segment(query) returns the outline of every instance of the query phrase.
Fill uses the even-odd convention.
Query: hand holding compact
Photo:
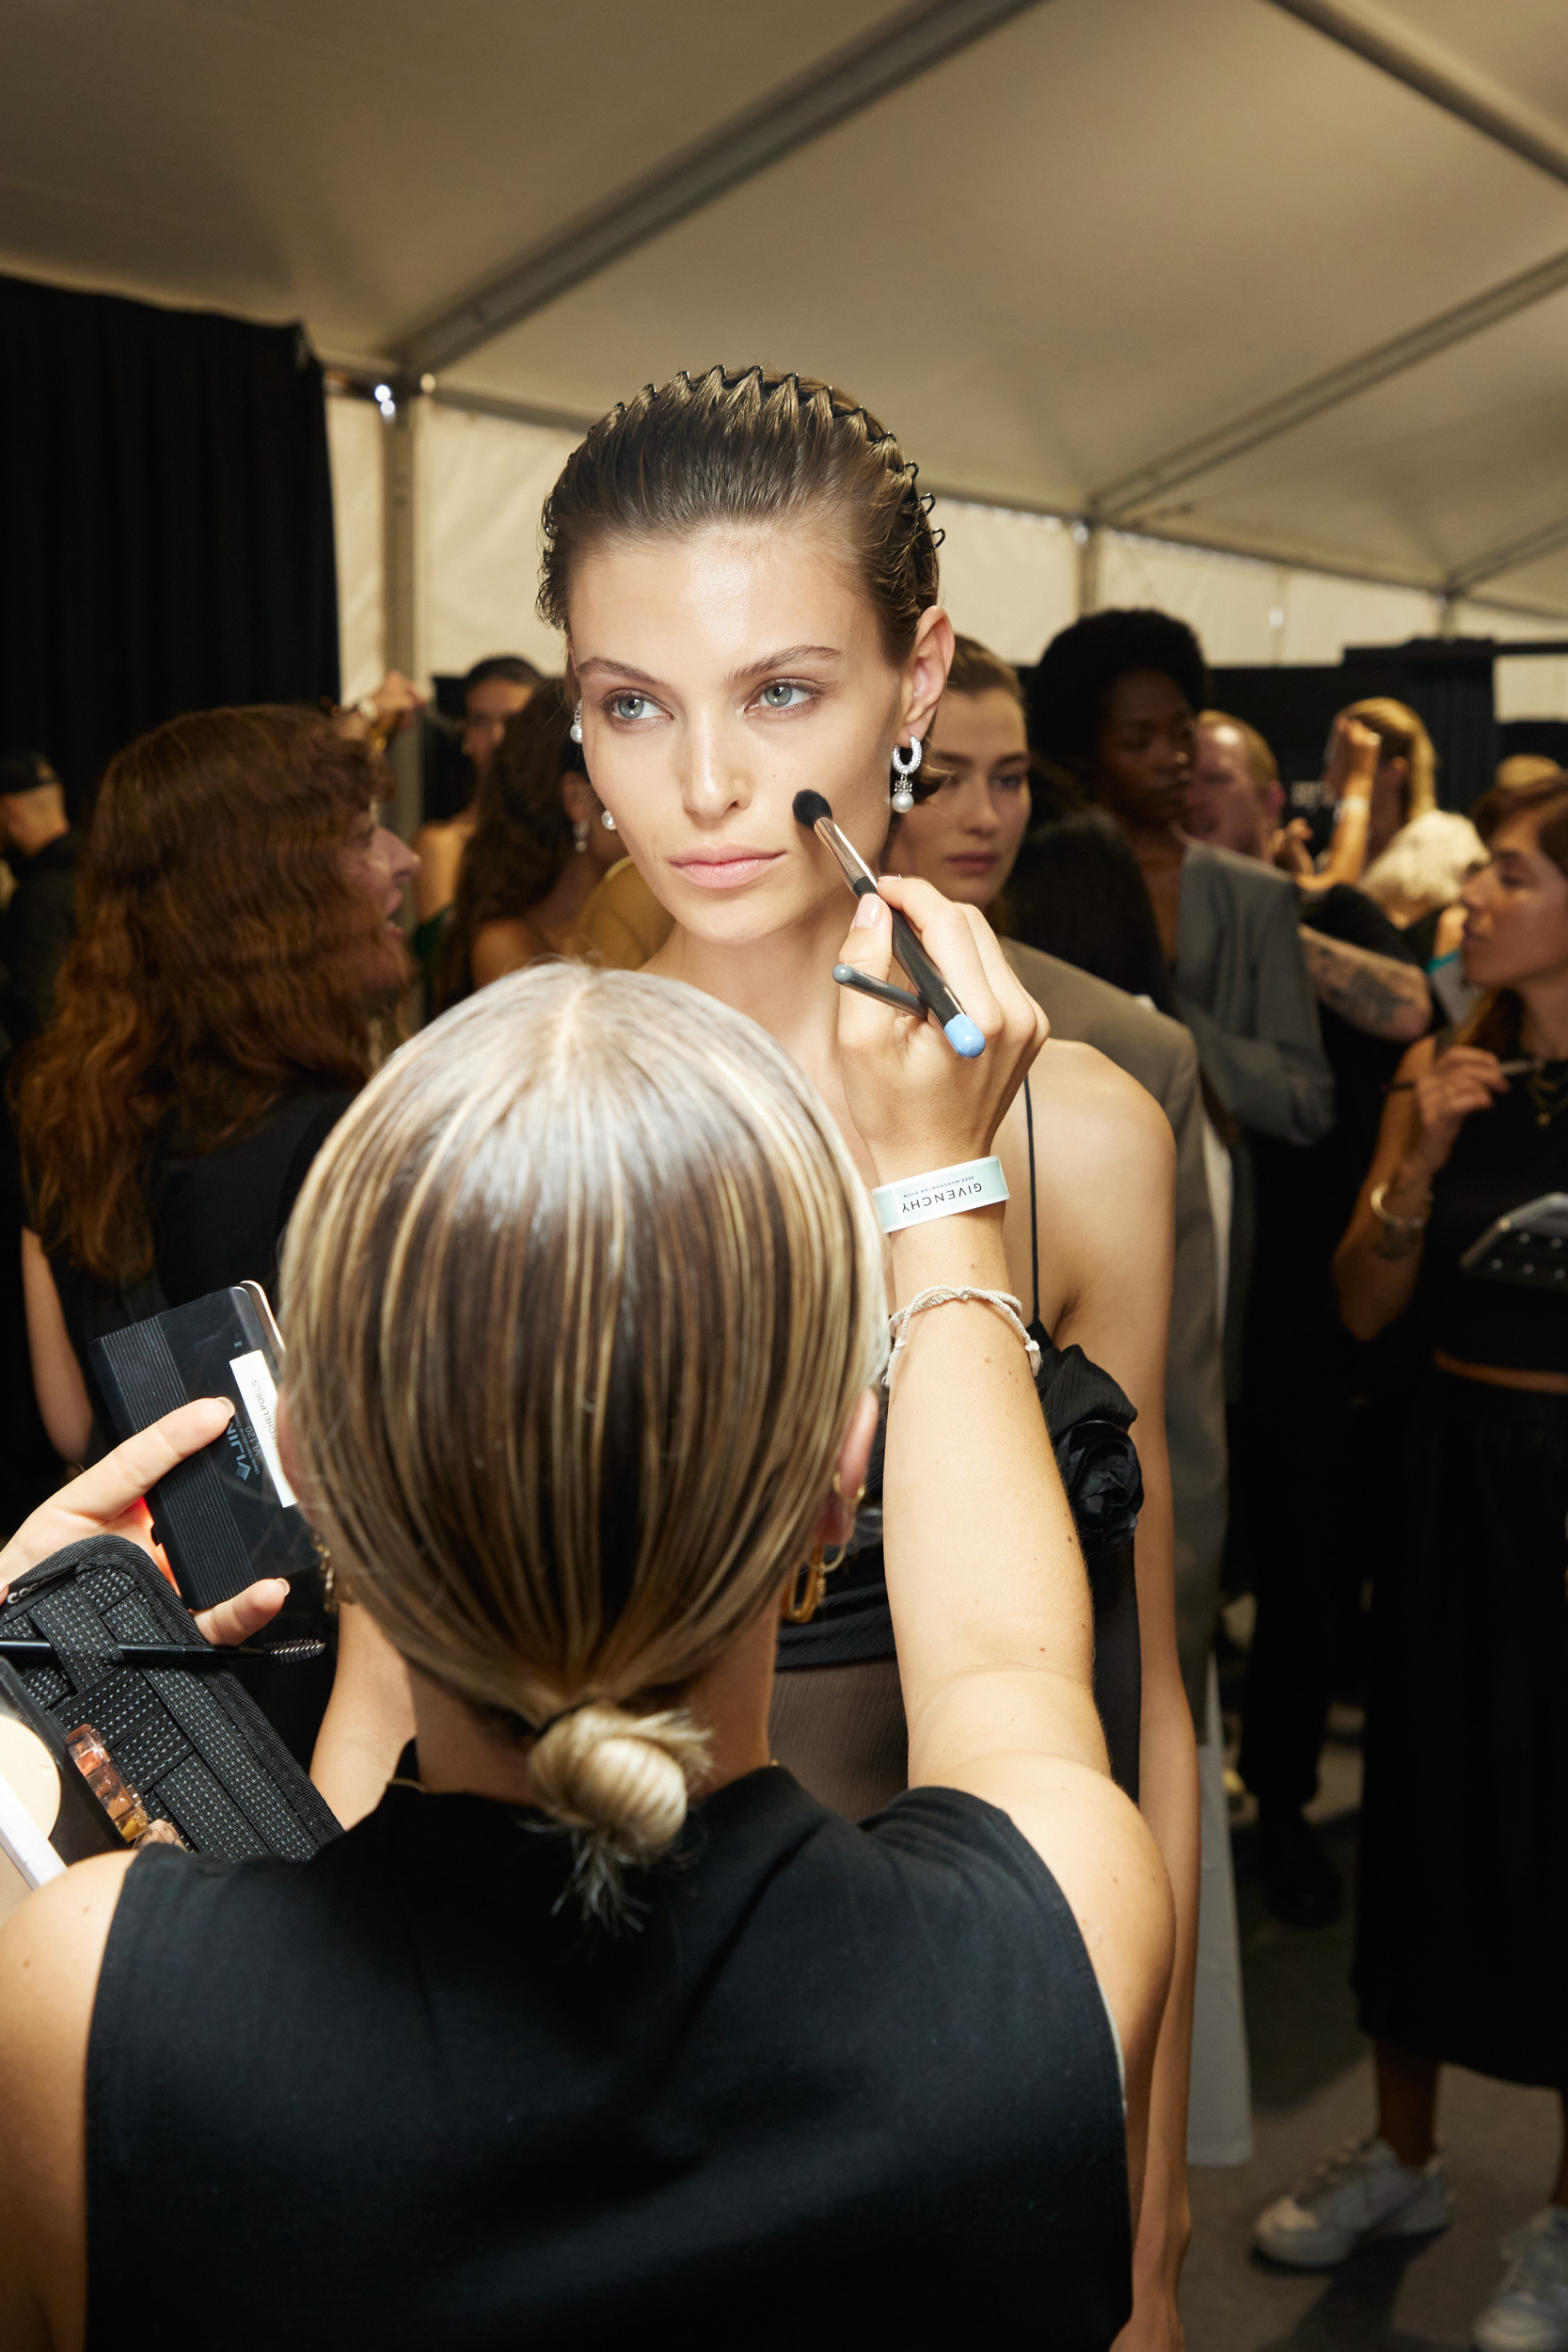
[[[0,1552],[0,1600],[12,1580],[68,1546],[93,1535],[113,1534],[132,1541],[163,1567],[161,1549],[152,1540],[150,1517],[143,1499],[147,1491],[180,1462],[196,1454],[220,1435],[234,1408],[224,1399],[198,1399],[180,1406],[119,1445],[35,1510]],[[288,1597],[288,1584],[277,1578],[261,1580],[216,1607],[198,1613],[194,1621],[207,1641],[221,1646],[238,1645],[273,1620]]]

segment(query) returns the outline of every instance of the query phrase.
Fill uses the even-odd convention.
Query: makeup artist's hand
[[[880,898],[862,897],[839,959],[880,979],[889,978],[895,961],[889,904],[903,913],[957,998],[986,1037],[986,1051],[971,1061],[957,1055],[934,1019],[898,1012],[848,988],[841,990],[837,1022],[845,1087],[851,1116],[871,1154],[879,1184],[986,1155],[1024,1076],[1048,1035],[1046,1017],[1015,977],[979,911],[949,900],[925,882],[883,876]]]
[[[0,1552],[0,1599],[11,1580],[70,1545],[93,1534],[116,1534],[134,1542],[163,1568],[162,1549],[152,1540],[145,1493],[159,1478],[218,1437],[231,1416],[232,1406],[221,1399],[203,1399],[188,1403],[119,1445],[33,1512]],[[230,1646],[243,1642],[273,1620],[288,1596],[288,1585],[280,1579],[261,1580],[223,1604],[196,1614],[195,1622],[208,1642]]]

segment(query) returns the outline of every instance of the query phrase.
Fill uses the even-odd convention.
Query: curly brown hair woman
[[[99,1452],[109,1432],[86,1359],[91,1339],[161,1310],[250,1279],[275,1292],[279,1238],[315,1152],[372,1069],[374,1014],[404,985],[407,962],[394,918],[415,859],[375,818],[376,775],[365,749],[308,710],[260,707],[193,714],[169,722],[119,753],[106,771],[83,851],[78,940],[61,972],[55,1018],[23,1061],[15,1090],[30,1213],[24,1268],[34,1381],[50,1440],[71,1461]]]

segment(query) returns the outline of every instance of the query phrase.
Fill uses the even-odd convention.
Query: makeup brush
[[[959,1005],[939,970],[926,954],[910,924],[896,908],[891,908],[895,959],[915,984],[916,994],[867,977],[852,965],[842,963],[833,966],[834,980],[904,1010],[932,1012],[956,1053],[965,1058],[976,1058],[985,1049],[984,1034]],[[851,891],[858,897],[879,894],[877,878],[833,819],[827,798],[813,789],[796,794],[791,808],[798,823],[816,833],[836,860]]]
[[[149,1642],[123,1642],[117,1645],[119,1665],[137,1668],[178,1667],[202,1671],[222,1670],[233,1663],[267,1660],[279,1663],[302,1662],[324,1655],[325,1645],[319,1640],[303,1639],[272,1645],[192,1645]],[[0,1636],[0,1660],[19,1668],[58,1664],[56,1647],[47,1640]]]

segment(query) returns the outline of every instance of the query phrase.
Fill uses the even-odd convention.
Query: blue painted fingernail
[[[974,1059],[984,1052],[986,1040],[978,1025],[967,1014],[959,1013],[944,1025],[944,1033],[956,1052],[962,1057]]]

